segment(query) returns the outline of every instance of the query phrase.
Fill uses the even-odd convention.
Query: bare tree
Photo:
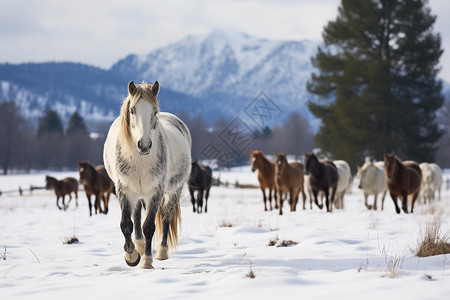
[[[0,105],[0,163],[2,165],[3,173],[5,176],[9,169],[17,163],[18,159],[24,151],[26,147],[31,147],[32,145],[28,142],[26,133],[27,125],[26,121],[20,113],[18,108],[14,102],[2,102]]]
[[[299,160],[303,152],[311,151],[314,147],[314,136],[308,123],[307,120],[298,113],[294,112],[282,126],[278,126],[273,129],[268,142],[268,152],[285,152],[292,155],[295,155],[297,160]]]

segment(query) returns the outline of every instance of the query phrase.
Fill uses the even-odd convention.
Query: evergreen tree
[[[77,133],[80,134],[87,134],[87,131],[86,126],[84,120],[78,113],[79,112],[74,112],[71,117],[66,131],[67,135],[72,135]]]
[[[38,132],[38,136],[40,137],[46,134],[50,134],[63,135],[63,128],[61,120],[59,116],[56,111],[50,110],[46,112],[46,114],[39,121]]]
[[[443,105],[442,84],[436,77],[439,70],[439,59],[442,53],[440,35],[433,33],[433,27],[436,17],[432,15],[426,0],[342,0],[336,20],[329,22],[323,31],[324,46],[318,48],[318,52],[311,60],[318,71],[313,74],[307,86],[308,91],[318,96],[316,100],[309,101],[308,105],[313,114],[323,121],[316,138],[317,145],[332,154],[335,159],[346,159],[353,168],[363,162],[365,155],[380,160],[385,152],[395,151],[400,157],[419,161],[433,161],[436,149],[435,145],[442,135],[436,121],[436,111]]]

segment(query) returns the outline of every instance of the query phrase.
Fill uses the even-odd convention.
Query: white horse
[[[428,202],[434,201],[435,191],[438,190],[438,199],[441,200],[441,189],[443,177],[441,168],[437,164],[433,163],[422,163],[418,165],[421,168],[422,174],[421,193],[425,203],[428,199]]]
[[[122,215],[120,226],[125,238],[125,260],[130,267],[138,265],[142,255],[143,259],[142,268],[152,268],[152,240],[155,230],[158,229],[158,235],[162,240],[158,247],[156,254],[157,259],[163,260],[168,258],[168,249],[176,246],[178,241],[178,229],[180,221],[180,209],[179,205],[180,197],[184,183],[188,180],[191,166],[191,139],[189,131],[183,122],[172,114],[160,112],[157,95],[159,90],[159,85],[156,80],[153,85],[144,83],[135,85],[132,81],[128,85],[128,95],[123,102],[120,115],[112,124],[105,143],[103,156],[106,169],[115,185]],[[146,212],[145,222],[141,228],[141,211],[143,207]],[[131,237],[133,231],[134,220],[134,242]]]
[[[313,196],[312,192],[313,194],[312,190],[309,177],[311,175],[307,174],[309,175],[304,175],[304,190],[306,195],[308,196],[310,204],[310,209],[312,209]],[[307,198],[303,199],[303,209],[307,208],[306,207],[306,199]],[[323,201],[322,202],[323,204]]]
[[[332,162],[336,165],[336,166],[338,174],[338,180],[336,192],[336,197],[337,197],[334,202],[336,209],[343,209],[344,207],[344,203],[343,199],[346,192],[350,187],[352,178],[351,177],[351,172],[350,167],[347,162],[346,162],[342,160],[336,160]]]
[[[365,205],[369,210],[372,209],[377,210],[377,200],[378,194],[382,193],[382,197],[381,210],[385,209],[384,208],[384,202],[387,191],[386,178],[383,161],[374,162],[367,162],[360,168],[359,168],[356,176],[359,180],[358,188],[363,190],[365,201]],[[374,201],[373,205],[368,205],[368,195],[374,195]]]

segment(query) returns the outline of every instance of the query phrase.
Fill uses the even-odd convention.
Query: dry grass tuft
[[[72,237],[67,239],[62,243],[67,244],[71,244],[78,243],[79,241],[79,239],[75,236]]]
[[[291,240],[282,240],[280,243],[277,235],[276,237],[270,240],[267,246],[268,246],[287,247],[296,245],[300,242],[298,242]]]
[[[387,262],[388,264],[387,269],[387,273],[383,276],[381,277],[397,278],[399,275],[399,271],[401,268],[404,260],[404,256],[399,256],[395,255],[390,257],[389,258]],[[387,258],[388,257],[384,258],[387,259]]]
[[[293,246],[298,244],[300,242],[298,242],[291,240],[284,240],[276,247],[288,247]]]
[[[6,248],[5,246],[3,253],[0,254],[1,261],[2,260],[6,260]]]
[[[231,222],[223,220],[219,225],[219,227],[223,227],[230,228],[234,226]]]
[[[267,246],[275,246],[277,244],[278,240],[278,238],[274,238],[276,239],[271,239],[268,244]]]
[[[448,242],[450,237],[447,231],[445,234],[441,233],[441,228],[440,223],[436,222],[426,227],[424,236],[422,240],[418,242],[418,246],[416,252],[415,250],[415,255],[419,257],[426,257],[450,253],[450,243]]]
[[[251,266],[252,264],[251,260],[249,263],[249,265],[250,269],[248,273],[247,272],[247,277],[251,279],[254,279],[256,277],[254,272]]]

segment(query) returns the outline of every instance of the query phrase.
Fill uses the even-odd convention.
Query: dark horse
[[[412,200],[411,213],[413,212],[414,204],[419,194],[422,180],[422,173],[418,164],[413,161],[408,161],[402,162],[396,157],[394,153],[389,154],[384,154],[384,162],[387,185],[390,194],[395,206],[396,212],[400,214],[400,209],[397,203],[397,197],[402,198],[402,210],[406,213],[408,213],[408,195],[413,195]]]
[[[56,178],[50,176],[46,176],[46,190],[53,189],[57,198],[56,203],[57,207],[61,210],[62,209],[59,204],[59,198],[62,197],[62,204],[65,211],[68,207],[72,198],[71,194],[72,192],[75,194],[76,202],[76,207],[78,207],[78,182],[75,178],[67,177],[61,180],[57,180]],[[65,195],[69,195],[69,201],[66,207],[65,203]]]
[[[95,167],[87,161],[78,162],[78,169],[80,177],[80,183],[84,185],[85,192],[88,199],[89,205],[90,216],[92,216],[92,209],[91,196],[95,194],[95,200],[94,207],[96,215],[97,213],[97,209],[99,213],[108,213],[108,206],[110,194],[115,192],[113,183],[106,172],[105,167],[102,165]],[[100,200],[103,200],[104,204],[104,210],[101,209]]]
[[[197,212],[200,213],[202,212],[203,204],[203,195],[205,198],[205,214],[207,211],[207,204],[209,196],[209,192],[211,187],[212,181],[212,171],[209,166],[203,165],[198,164],[197,160],[193,160],[191,164],[191,173],[188,182],[189,191],[191,196],[191,200],[193,207],[193,212],[196,212],[196,208],[195,204],[197,204]],[[194,191],[197,191],[197,200],[195,200]]]
[[[337,169],[334,163],[328,160],[323,160],[319,161],[317,157],[312,153],[308,154],[304,153],[305,161],[305,174],[309,176],[310,184],[314,197],[315,204],[321,209],[323,208],[323,204],[319,205],[317,197],[318,193],[321,191],[325,194],[326,202],[327,212],[331,212],[334,199],[336,192],[337,187],[338,177]],[[331,197],[329,197],[329,193],[330,187],[332,190]]]
[[[251,160],[251,168],[252,172],[258,171],[258,179],[260,188],[263,194],[264,210],[268,211],[266,203],[267,199],[265,191],[269,189],[268,198],[270,206],[270,210],[272,210],[272,189],[274,194],[275,204],[275,208],[278,208],[276,187],[275,186],[275,164],[267,159],[261,151],[251,151],[250,162]]]
[[[279,206],[279,214],[282,215],[283,197],[283,193],[289,193],[289,202],[291,211],[295,211],[298,200],[299,194],[301,191],[303,195],[303,204],[306,200],[306,196],[303,190],[304,172],[304,168],[302,163],[296,162],[288,163],[285,153],[281,154],[275,153],[275,181],[276,189],[279,194],[280,203]]]

